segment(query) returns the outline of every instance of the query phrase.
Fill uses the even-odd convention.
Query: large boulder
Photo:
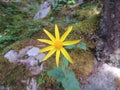
[[[120,90],[120,87],[116,87],[116,85],[119,83],[115,81],[118,81],[116,80],[120,78],[120,68],[117,68],[107,64],[102,64],[104,65],[100,66],[96,72],[88,78],[88,82],[90,83],[88,83],[84,86],[82,90]]]

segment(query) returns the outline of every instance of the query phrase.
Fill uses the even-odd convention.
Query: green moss
[[[9,62],[8,60],[4,58],[4,54],[8,51],[12,49],[17,51],[24,47],[24,45],[22,45],[26,43],[22,43],[20,42],[21,41],[17,42],[5,48],[4,49],[2,52],[1,54],[0,52],[0,80],[1,84],[5,85],[9,85],[12,89],[13,90],[17,90],[19,86],[19,90],[25,90],[26,86],[26,85],[21,83],[21,80],[27,80],[30,76],[28,71],[25,66],[19,64],[15,64],[9,63]]]
[[[73,27],[75,28],[73,28],[75,32],[89,34],[95,32],[98,28],[99,20],[99,16],[101,15],[94,15],[90,17],[89,18],[78,23],[76,23]]]
[[[87,78],[89,76],[93,69],[94,63],[94,57],[90,51],[89,50],[87,51],[77,50],[77,52],[76,53],[72,52],[71,53],[71,57],[73,57],[74,63],[75,64],[71,64],[70,67],[71,68],[75,71],[77,78],[82,77],[83,78]]]
[[[10,86],[12,89],[13,90],[17,90],[19,86],[19,90],[25,90],[25,84],[23,84],[22,85],[21,80],[27,80],[25,79],[29,78],[28,72],[25,66],[16,64],[9,63],[8,60],[3,57],[4,56],[1,52],[0,57],[0,80],[1,84]]]
[[[96,15],[100,13],[101,9],[101,5],[98,3],[86,3],[88,4],[83,4],[81,9],[78,9],[77,11],[78,19],[81,21],[86,19],[94,15]]]
[[[85,3],[87,4],[83,4],[82,7],[83,10],[87,10],[94,9],[101,8],[101,4],[99,3]]]
[[[32,15],[33,12],[32,11],[36,10],[34,6],[35,5],[36,5],[35,3],[32,5],[28,5],[26,8],[26,4],[28,4],[27,2],[22,5],[19,3],[20,4],[14,3],[8,3],[10,4],[5,3],[5,5],[0,4],[0,26],[1,24],[0,29],[0,50],[4,50],[2,49],[17,41],[30,37],[35,33],[39,31],[41,27],[41,22],[38,22],[33,20],[33,16],[28,16],[31,15]],[[30,10],[28,9],[30,9],[30,6],[34,9]]]
[[[8,51],[12,49],[17,51],[23,46],[19,45],[21,44],[20,41],[18,41],[8,46],[3,49],[2,54],[3,55],[8,52]]]
[[[9,63],[8,60],[3,57],[3,54],[0,54],[0,80],[1,84],[6,85],[8,85],[12,87],[12,90],[14,90],[18,89],[19,86],[20,90],[24,90],[25,86],[26,85],[21,84],[21,80],[25,80],[29,77],[28,72],[26,69],[26,67],[22,65],[17,65]]]
[[[21,85],[21,80],[25,80],[30,76],[27,74],[28,72],[24,66],[20,65],[11,64],[7,62],[8,63],[4,62],[0,62],[0,79],[1,83],[5,85],[9,85],[14,88],[16,88],[12,90],[16,90],[19,86],[21,89],[21,90],[25,90],[23,88],[26,86],[22,84]]]

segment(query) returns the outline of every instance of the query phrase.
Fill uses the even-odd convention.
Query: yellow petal
[[[55,36],[58,41],[60,37],[58,27],[55,23]]]
[[[51,46],[47,46],[49,47],[46,47],[40,50],[40,52],[45,52],[53,49],[55,47]]]
[[[52,49],[52,51],[51,49],[45,57],[44,57],[43,61],[47,60],[49,57],[53,55],[56,50],[57,49]]]
[[[61,50],[61,51],[65,58],[71,63],[73,63],[72,59],[71,58],[67,52],[63,47]]]
[[[69,26],[67,30],[61,37],[61,41],[64,41],[68,35],[71,31],[72,30],[72,26],[70,26],[70,28]]]
[[[36,39],[39,41],[45,43],[52,45],[55,44],[51,41],[46,39]]]
[[[69,45],[75,44],[80,42],[80,40],[74,40],[72,41],[67,41],[63,42],[63,44],[64,46]]]
[[[59,65],[59,60],[60,54],[60,50],[57,50],[56,53],[56,62],[57,68]]]
[[[44,29],[44,31],[51,40],[54,41],[55,39],[55,38],[51,33]]]

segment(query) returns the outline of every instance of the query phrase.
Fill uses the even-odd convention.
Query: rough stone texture
[[[115,66],[120,67],[120,49],[116,49],[118,50],[115,50],[113,54],[110,55],[110,60],[113,64]]]
[[[120,0],[104,0],[103,3],[104,4],[101,17],[100,25],[100,29],[98,33],[99,37],[96,46],[96,50],[97,60],[103,62],[99,65],[98,72],[93,75],[90,76],[88,80],[90,82],[84,86],[83,90],[120,90],[120,87],[115,87],[118,86],[120,83],[116,83],[116,78],[120,79]],[[109,63],[107,64],[103,64],[105,63]],[[108,64],[112,64],[110,65],[112,66],[108,65]]]
[[[39,48],[35,47],[31,48],[30,50],[28,50],[26,54],[29,56],[35,56],[39,54]]]
[[[20,49],[18,54],[19,58],[21,58],[25,55],[28,50],[32,48],[32,46],[28,46],[24,48],[22,48],[21,51]]]
[[[43,59],[45,55],[44,53],[39,53],[38,50],[39,52],[39,48],[30,46],[28,46],[24,48],[19,51],[19,53],[15,52],[17,51],[11,50],[7,52],[9,53],[6,53],[4,57],[8,59],[11,63],[21,64],[25,65],[28,70],[30,71],[30,75],[32,76],[40,74],[40,73],[43,69],[43,62],[39,67],[39,63],[42,62]]]
[[[45,63],[41,63],[41,65],[38,63],[42,62],[43,59],[45,55],[44,53],[39,53],[39,51],[38,53],[39,49],[38,47],[28,46],[22,49],[17,52],[13,50],[8,51],[4,56],[4,57],[8,59],[9,62],[17,64],[21,64],[25,65],[28,70],[29,70],[29,74],[31,77],[37,75],[39,75],[43,69],[43,64]],[[22,81],[25,85],[26,83],[28,84],[26,88],[26,90],[36,90],[38,89],[38,85],[36,80],[33,78],[26,81],[27,80],[21,80],[21,83]],[[0,86],[0,90],[12,90],[10,89],[6,89],[6,88],[4,89],[4,87]]]
[[[50,12],[51,8],[49,5],[49,4],[46,0],[43,4],[42,3],[39,11],[38,11],[34,17],[34,20],[42,19],[46,17],[49,12]]]
[[[103,65],[99,67],[97,72],[89,77],[88,80],[89,83],[84,86],[82,90],[120,90],[120,88],[117,88],[115,84],[115,80],[116,78],[120,78],[120,69],[109,65],[107,64],[103,64]]]
[[[30,73],[32,76],[35,75],[39,75],[40,73],[43,69],[43,64],[39,65],[41,66],[37,66],[31,67],[29,69]]]
[[[19,60],[18,59],[18,63],[20,63],[26,65],[28,67],[30,67],[38,65],[38,60],[37,60],[33,57],[28,57],[27,59]]]
[[[12,50],[11,50],[5,54],[4,57],[10,61],[8,62],[16,63],[16,62],[18,58],[18,53],[16,51]]]
[[[77,0],[77,2],[79,5],[83,3],[83,0]]]
[[[43,53],[38,54],[35,58],[40,62],[42,62],[42,61],[45,56],[45,54]]]
[[[36,79],[32,78],[30,80],[29,78],[27,82],[28,86],[27,85],[26,90],[38,90],[38,85]]]
[[[0,84],[0,90],[11,90],[10,87],[6,86]]]
[[[100,30],[98,34],[101,39],[98,43],[102,43],[98,46],[96,46],[97,50],[97,52],[99,52],[98,58],[100,58],[98,59],[104,62],[111,63],[112,63],[116,66],[119,67],[120,65],[120,58],[118,57],[120,54],[120,50],[117,49],[120,49],[120,0],[104,0],[104,1],[103,5],[104,4],[102,12],[100,26]],[[115,58],[113,60],[113,57],[115,57],[117,56],[116,60]],[[117,54],[114,52],[118,51]]]

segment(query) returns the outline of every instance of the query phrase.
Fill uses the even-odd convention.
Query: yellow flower
[[[58,31],[58,27],[59,26],[55,25],[55,37],[49,32],[48,31],[44,29],[44,31],[50,39],[51,40],[43,39],[38,39],[39,41],[50,45],[51,46],[48,46],[40,50],[40,52],[44,52],[49,51],[47,55],[44,57],[43,61],[45,61],[46,60],[56,52],[56,62],[57,68],[59,65],[59,61],[60,53],[62,53],[70,63],[74,63],[73,62],[71,58],[65,49],[64,46],[75,44],[81,41],[79,40],[69,41],[65,41],[66,38],[71,31],[72,30],[72,26],[68,27],[67,31],[60,37],[59,30]]]

